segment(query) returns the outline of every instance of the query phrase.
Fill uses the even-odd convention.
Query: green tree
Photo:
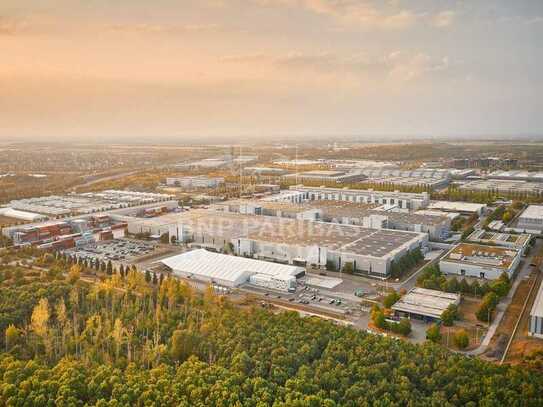
[[[394,290],[393,290],[384,298],[383,303],[384,307],[387,308],[391,308],[400,298],[400,294],[398,293]]]
[[[354,272],[353,263],[351,262],[345,262],[343,266],[343,270],[342,271],[347,274],[353,274]]]
[[[427,329],[426,334],[426,338],[431,341],[435,343],[440,343],[442,338],[442,336],[440,330],[440,326],[437,324],[433,324]]]

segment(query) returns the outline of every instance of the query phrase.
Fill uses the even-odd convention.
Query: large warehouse
[[[529,205],[521,214],[518,218],[517,224],[517,228],[535,232],[540,234],[543,230],[543,206],[539,205]]]
[[[332,266],[337,269],[341,269],[349,262],[355,271],[381,278],[389,276],[393,262],[414,250],[426,247],[428,239],[425,233],[409,232],[383,229],[379,230],[350,225],[335,224],[267,216],[257,216],[202,210],[194,210],[180,213],[175,213],[148,219],[136,218],[123,215],[111,215],[122,221],[127,222],[129,233],[142,233],[159,234],[168,233],[179,241],[188,242],[195,246],[219,251],[228,250],[243,256],[292,264],[311,265],[318,267]]]
[[[371,189],[364,190],[341,188],[313,187],[306,187],[298,185],[299,186],[291,186],[289,189],[305,193],[305,200],[329,200],[346,201],[360,203],[372,203],[392,205],[396,205],[402,209],[408,209],[415,210],[427,207],[429,203],[429,194],[425,192],[419,193],[409,193],[397,191],[378,191]]]
[[[521,251],[517,249],[504,247],[465,243],[460,243],[451,249],[440,261],[440,268],[443,273],[464,276],[482,278],[493,280],[499,278],[501,274],[505,272],[511,278],[517,268],[521,258]]]
[[[281,178],[285,181],[296,181],[299,183],[310,182],[333,183],[337,184],[348,183],[355,183],[362,180],[366,177],[359,172],[349,173],[344,171],[332,170],[314,170],[310,171],[285,175]]]
[[[198,249],[161,260],[161,263],[170,268],[175,275],[229,287],[236,287],[246,283],[264,287],[286,291],[294,291],[296,287],[296,279],[305,275],[305,268],[281,264],[210,252],[204,249]]]
[[[428,233],[430,240],[443,240],[449,236],[451,221],[443,212],[435,215],[425,215],[414,212],[406,212],[394,207],[390,208],[376,204],[367,204],[344,201],[321,200],[315,201],[309,201],[299,204],[295,204],[287,202],[270,202],[259,200],[232,200],[215,204],[212,208],[220,211],[255,215],[274,216],[297,219],[312,220],[363,226],[368,228],[401,230]]]

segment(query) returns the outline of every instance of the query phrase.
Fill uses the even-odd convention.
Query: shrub
[[[458,330],[454,335],[453,340],[455,345],[460,349],[466,349],[469,344],[469,337],[466,331],[464,330]]]
[[[437,324],[433,324],[427,329],[426,334],[426,338],[432,342],[436,343],[440,343],[442,336],[440,330],[440,326]]]
[[[354,272],[353,263],[351,262],[345,262],[343,266],[343,270],[342,271],[347,274],[353,274]]]
[[[385,297],[383,301],[383,306],[384,304],[385,308],[389,308],[400,299],[400,295],[395,291],[393,290]]]

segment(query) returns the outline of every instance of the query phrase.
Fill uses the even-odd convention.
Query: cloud
[[[427,54],[420,52],[413,53],[402,51],[396,51],[391,53],[387,57],[387,64],[389,67],[389,76],[402,81],[411,81],[419,78],[427,74],[440,72],[449,70],[450,64],[449,57],[434,58]]]
[[[25,21],[0,16],[0,35],[14,35],[24,30],[27,25]]]
[[[109,30],[117,32],[152,33],[160,34],[163,33],[189,33],[212,32],[216,32],[221,30],[222,26],[218,24],[190,24],[168,25],[162,24],[140,23],[128,23],[124,24],[115,24],[108,26]]]
[[[296,73],[303,72],[338,76],[346,75],[357,76],[369,76],[375,78],[387,78],[403,82],[412,81],[431,74],[448,71],[452,67],[448,56],[435,57],[422,52],[400,51],[394,51],[387,54],[373,55],[364,52],[348,55],[340,55],[332,53],[312,53],[294,52],[283,55],[275,55],[253,54],[229,56],[221,58],[221,62],[237,64],[264,66],[289,73]]]
[[[431,22],[435,27],[442,28],[448,27],[452,25],[454,21],[457,13],[451,10],[445,10],[447,11],[443,11],[436,14],[431,18]]]
[[[368,0],[251,0],[257,4],[268,7],[279,6],[302,9],[315,14],[330,17],[340,24],[354,26],[366,29],[393,30],[400,30],[415,26],[419,22],[442,28],[449,26],[454,22],[455,11],[448,10],[433,14],[398,7],[398,3],[392,2],[387,3],[383,2],[378,3]],[[386,7],[381,7],[384,3]]]
[[[527,20],[526,23],[526,24],[530,25],[535,24],[542,24],[543,22],[543,17],[541,16],[537,16]]]
[[[300,8],[318,15],[328,16],[341,23],[350,24],[355,24],[366,28],[389,29],[401,29],[413,25],[419,16],[408,10],[400,10],[390,13],[383,13],[370,2],[366,1],[352,0],[252,0],[256,3],[265,6],[284,6],[294,8]]]

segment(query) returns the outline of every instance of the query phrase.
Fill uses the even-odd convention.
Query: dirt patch
[[[529,279],[524,279],[519,285],[512,302],[511,313],[515,312],[516,318],[514,321],[504,321],[505,323],[500,324],[499,330],[507,330],[512,331],[521,311],[524,302],[535,279],[535,286],[529,298],[526,309],[523,315],[517,331],[513,340],[506,359],[506,363],[516,364],[520,364],[524,363],[524,358],[532,353],[536,351],[543,351],[543,340],[528,336],[529,314],[543,277],[541,273],[532,272]],[[510,313],[508,308],[507,313]]]
[[[467,296],[464,295],[460,303],[458,310],[461,317],[461,321],[467,324],[476,325],[481,325],[481,321],[478,321],[475,314],[479,308],[482,299],[479,298]]]
[[[442,345],[452,349],[458,349],[454,343],[454,337],[455,333],[461,330],[466,331],[469,337],[469,343],[468,347],[462,350],[471,350],[476,348],[480,343],[483,337],[486,332],[486,328],[480,328],[475,325],[467,324],[459,321],[454,323],[456,325],[450,327],[442,326],[440,331],[442,336],[442,340],[441,343]]]

